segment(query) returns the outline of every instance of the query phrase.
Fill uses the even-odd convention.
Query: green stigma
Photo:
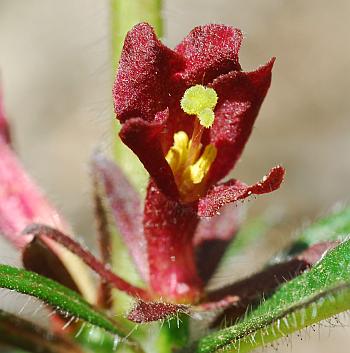
[[[218,97],[216,92],[213,88],[205,87],[201,85],[196,85],[191,87],[186,90],[182,99],[180,103],[182,108],[184,112],[190,115],[196,115],[199,120],[201,125],[207,128],[211,127],[214,121],[215,117],[214,113],[214,109],[217,103]]]

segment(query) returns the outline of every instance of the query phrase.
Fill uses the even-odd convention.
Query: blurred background
[[[252,136],[239,163],[234,172],[234,176],[249,183],[258,180],[275,164],[280,163],[287,169],[286,179],[280,190],[247,203],[249,207],[249,217],[265,214],[273,215],[279,222],[269,239],[268,246],[262,253],[267,257],[288,241],[297,229],[340,204],[350,201],[350,121],[349,117],[350,105],[350,50],[349,31],[350,1],[338,0],[335,4],[326,0],[309,1],[257,0],[246,1],[228,0],[167,0],[164,5],[164,41],[172,48],[196,25],[213,22],[231,25],[241,28],[246,36],[239,56],[243,70],[251,70],[264,63],[272,56],[277,56],[271,88],[263,106]],[[13,127],[16,148],[24,164],[57,206],[72,223],[77,233],[92,238],[93,228],[88,161],[93,149],[98,146],[107,151],[112,144],[112,109],[111,90],[114,74],[111,67],[109,0],[79,0],[0,0],[0,69],[6,108]],[[350,331],[333,329],[329,339],[322,329],[321,334],[307,340],[308,348],[297,338],[293,344],[293,352],[334,352],[334,341],[338,342],[336,352],[348,352],[348,346],[341,344]],[[10,261],[7,244],[1,244],[1,252]],[[278,352],[291,350],[283,342]]]

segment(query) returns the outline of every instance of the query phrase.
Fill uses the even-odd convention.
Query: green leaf
[[[45,329],[12,314],[0,310],[0,342],[14,347],[23,349],[27,351],[38,353],[83,353],[82,349],[67,338],[60,335],[49,332]]]
[[[316,265],[310,270],[282,285],[273,295],[254,310],[242,321],[235,325],[212,334],[200,340],[190,351],[198,353],[231,352],[248,352],[257,347],[262,346],[279,338],[342,312],[350,309],[350,241],[346,241],[331,251]]]
[[[41,300],[64,313],[76,318],[84,320],[89,323],[104,329],[109,332],[115,335],[124,335],[122,329],[118,327],[109,319],[101,313],[92,308],[80,295],[52,280],[32,272],[5,265],[0,265],[0,287],[10,289],[20,293],[27,294]]]

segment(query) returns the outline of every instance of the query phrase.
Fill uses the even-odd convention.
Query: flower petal
[[[199,200],[198,209],[198,215],[201,217],[213,217],[223,205],[246,198],[253,194],[257,195],[271,192],[279,188],[280,185],[283,180],[285,172],[284,168],[280,166],[276,166],[260,181],[253,185],[249,186],[237,180],[232,179],[222,184],[217,185],[213,187],[208,191],[207,195]]]
[[[185,69],[177,74],[181,79],[185,80],[188,86],[198,83],[204,84],[210,82],[216,77],[234,70],[241,70],[238,59],[238,54],[241,44],[242,38],[242,34],[240,30],[229,26],[214,24],[195,27],[183,41],[176,47],[175,51],[185,59]]]
[[[175,70],[181,64],[181,60],[177,54],[162,44],[157,38],[152,27],[145,23],[141,23],[133,27],[126,36],[113,91],[115,109],[118,119],[124,123],[128,118],[139,117],[148,121],[152,121],[156,113],[163,110],[167,107],[167,102],[169,90],[169,79],[171,75],[171,71]]]
[[[123,239],[136,266],[146,283],[148,282],[148,265],[146,243],[143,232],[143,226],[142,222],[143,218],[141,201],[138,194],[127,180],[122,171],[116,164],[99,154],[94,156],[92,164],[93,170],[101,181],[111,209],[114,219]]]
[[[193,243],[195,247],[197,264],[198,271],[204,283],[207,282],[215,271],[218,264],[226,248],[238,230],[241,216],[241,212],[237,205],[229,204],[222,207],[220,214],[210,218],[202,218],[199,222],[194,236]]]
[[[166,110],[156,115],[156,119],[152,122],[148,122],[140,118],[133,118],[124,123],[120,132],[120,136],[123,142],[136,154],[158,186],[167,195],[171,197],[177,197],[178,193],[173,174],[169,165],[165,159],[160,140],[163,129],[168,116],[168,111]]]
[[[231,72],[225,75],[219,77],[209,86],[214,88],[219,98],[215,111],[215,121],[210,131],[210,143],[214,144],[218,152],[216,159],[211,167],[210,176],[210,184],[215,183],[224,177],[232,169],[239,158],[250,135],[261,105],[270,85],[271,79],[271,71],[275,59],[271,59],[267,64],[252,72]]]

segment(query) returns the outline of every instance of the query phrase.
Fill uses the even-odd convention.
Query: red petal
[[[175,200],[169,199],[160,191],[151,179],[148,189],[145,202],[144,219],[144,232],[146,237],[148,248],[148,255],[150,270],[150,283],[154,292],[161,296],[177,301],[187,301],[191,302],[197,300],[201,291],[201,282],[197,274],[192,242],[193,235],[198,221],[196,213],[191,205],[184,205]]]
[[[198,209],[198,215],[202,217],[213,217],[223,205],[243,199],[255,194],[257,195],[271,192],[279,188],[284,177],[285,171],[283,167],[277,166],[272,169],[267,176],[266,176],[259,182],[250,186],[247,185],[237,180],[232,179],[225,183],[215,186],[209,191],[205,197],[199,200]]]
[[[250,135],[261,105],[270,85],[271,79],[271,72],[274,62],[274,58],[264,66],[255,71],[247,73],[241,72],[231,72],[225,75],[218,77],[213,83],[209,85],[215,89],[218,95],[219,99],[215,112],[215,121],[210,131],[210,142],[216,146],[218,153],[210,171],[210,182],[215,183],[221,179],[232,169],[239,158]]]
[[[160,142],[161,135],[168,115],[168,110],[158,113],[154,122],[148,122],[140,118],[133,118],[124,123],[120,132],[120,136],[123,142],[136,154],[158,186],[167,195],[171,197],[177,197],[178,193],[173,174],[170,167],[165,159]]]
[[[61,245],[77,256],[103,279],[114,287],[132,296],[147,300],[149,299],[149,295],[144,289],[133,286],[115,274],[111,271],[93,255],[88,250],[84,249],[81,245],[71,238],[58,230],[42,224],[32,224],[23,231],[23,234],[31,234],[42,239],[48,238]]]
[[[176,304],[157,302],[150,302],[138,301],[135,307],[131,311],[128,316],[128,319],[136,323],[145,323],[162,320],[167,318],[172,317],[179,313],[189,313],[189,306],[180,304]]]
[[[137,25],[127,34],[122,52],[117,75],[113,90],[115,109],[118,118],[123,122],[130,118],[139,116],[148,121],[152,121],[156,113],[167,108],[170,72],[176,69],[180,63],[180,59],[177,54],[163,45],[157,38],[152,27],[145,23],[142,23]]]
[[[144,238],[142,221],[143,217],[141,201],[138,194],[127,180],[122,171],[116,164],[100,155],[95,155],[93,162],[93,170],[98,176],[102,183],[115,221],[123,239],[131,255],[138,270],[146,282],[148,282],[148,264],[145,238]]]
[[[183,57],[186,65],[185,70],[177,74],[180,77],[186,81],[187,85],[192,85],[196,83],[200,83],[204,84],[211,81],[216,77],[222,74],[235,70],[241,70],[238,59],[238,54],[241,44],[242,38],[242,34],[240,30],[232,27],[214,24],[195,27],[183,41],[176,47],[175,51]]]
[[[241,213],[237,205],[230,204],[222,207],[220,214],[210,218],[203,218],[199,221],[193,241],[196,250],[197,266],[200,275],[205,284],[208,281],[215,270],[227,246],[235,235],[240,223]]]

